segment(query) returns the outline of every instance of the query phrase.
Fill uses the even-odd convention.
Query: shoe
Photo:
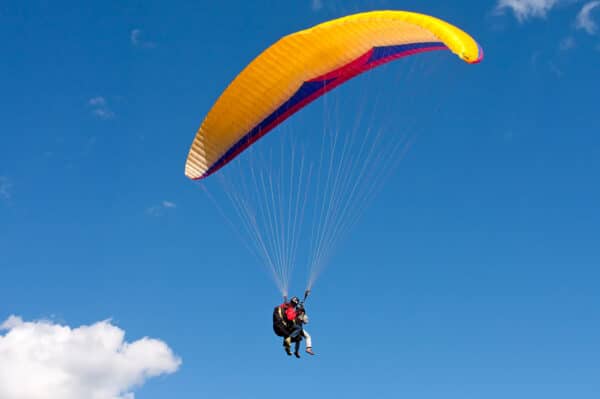
[[[299,351],[295,351],[294,354],[297,358],[301,358],[300,357]]]
[[[308,347],[307,349],[306,347],[306,352],[311,355],[314,355],[314,352],[312,351],[312,347]]]

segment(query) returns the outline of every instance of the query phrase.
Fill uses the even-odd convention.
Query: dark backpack
[[[281,306],[274,307],[273,316],[273,329],[276,335],[281,337],[285,337],[289,335],[287,324],[284,317],[284,312]]]

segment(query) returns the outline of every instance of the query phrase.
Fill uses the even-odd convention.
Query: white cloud
[[[107,100],[103,96],[98,96],[92,98],[88,100],[88,105],[92,107],[92,114],[101,119],[110,119],[115,116],[114,112],[109,108]]]
[[[499,0],[495,9],[499,12],[503,12],[507,9],[512,10],[512,11],[519,22],[522,22],[529,18],[538,17],[543,18],[547,15],[548,11],[557,5],[562,0]]]
[[[323,8],[323,4],[322,0],[311,0],[311,9],[314,11],[318,11],[322,9]]]
[[[592,1],[584,5],[578,14],[576,18],[576,27],[585,31],[590,34],[594,34],[598,31],[598,26],[596,22],[592,18],[591,14],[594,9],[600,6],[600,1],[596,0],[597,1]]]
[[[559,49],[562,51],[566,51],[571,49],[575,47],[575,39],[572,37],[571,36],[564,38],[559,44]]]
[[[0,199],[7,200],[11,199],[11,193],[12,185],[10,181],[7,177],[4,176],[0,176]]]
[[[0,325],[0,331],[5,331],[0,337],[0,398],[5,399],[134,399],[133,389],[142,385],[147,379],[161,375],[173,373],[178,370],[181,361],[163,341],[149,338],[143,338],[133,342],[124,341],[125,332],[108,321],[103,321],[74,328],[47,321],[24,322],[20,317],[11,316]]]
[[[138,47],[151,48],[153,48],[157,45],[153,42],[149,41],[143,39],[143,35],[142,30],[136,28],[131,31],[130,36],[130,40],[132,45]]]
[[[146,212],[151,215],[153,216],[157,216],[162,215],[164,211],[169,209],[173,209],[177,207],[176,203],[175,203],[171,201],[163,200],[159,205],[155,205],[148,208],[147,208]]]

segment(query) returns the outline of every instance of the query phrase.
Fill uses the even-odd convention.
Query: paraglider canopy
[[[406,11],[373,11],[348,16],[323,23],[314,27],[288,35],[271,46],[250,63],[233,81],[216,102],[199,128],[188,155],[185,170],[186,176],[192,179],[202,179],[214,173],[267,133],[303,107],[323,94],[363,72],[398,58],[432,50],[450,50],[466,63],[478,63],[484,54],[478,45],[469,35],[453,25],[434,17]]]

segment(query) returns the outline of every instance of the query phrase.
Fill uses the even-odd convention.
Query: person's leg
[[[288,336],[283,339],[283,344],[285,352],[289,355],[291,355],[292,354],[291,349],[291,338]]]
[[[304,336],[306,344],[306,352],[312,355],[314,355],[313,351],[312,350],[312,339],[309,333],[304,329],[302,335]]]
[[[299,350],[300,348],[300,342],[301,340],[299,336],[294,342],[295,342],[295,346],[294,355],[298,358],[300,358]]]
[[[312,339],[310,335],[307,330],[304,329],[302,334],[305,340],[307,348],[312,347]]]
[[[290,336],[292,340],[297,338],[302,332],[302,326],[300,325],[294,325],[289,336]]]
[[[281,331],[284,338],[283,341],[283,345],[285,350],[288,355],[292,355],[291,348],[291,342],[292,338],[290,336],[290,331],[287,329],[282,328]]]

